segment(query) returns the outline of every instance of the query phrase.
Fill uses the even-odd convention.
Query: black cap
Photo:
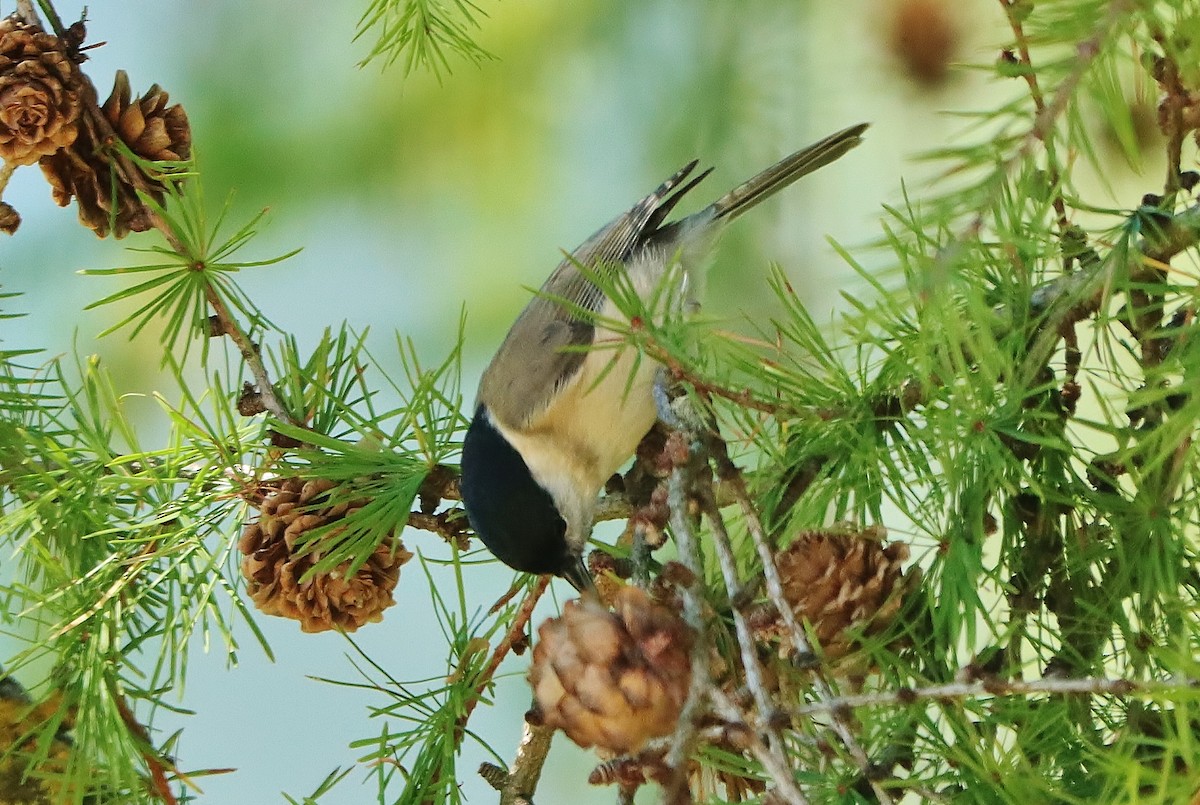
[[[566,539],[566,524],[548,491],[536,482],[522,457],[492,423],[485,406],[479,406],[463,443],[461,488],[463,501],[473,528],[478,536],[495,556],[509,566],[520,571],[561,576],[582,592],[595,588],[580,555],[569,548]]]

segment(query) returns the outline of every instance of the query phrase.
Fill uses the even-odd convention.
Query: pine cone
[[[52,187],[52,195],[58,206],[67,206],[73,197],[77,200],[81,222],[103,238],[111,231],[115,238],[149,229],[153,223],[133,183],[114,164],[112,146],[105,145],[91,126],[85,126],[74,146],[41,159],[39,164]],[[156,84],[143,97],[133,98],[127,74],[118,70],[112,92],[100,109],[115,133],[141,161],[135,165],[145,183],[142,189],[160,204],[164,201],[165,179],[172,173],[168,167],[148,163],[187,161],[191,155],[191,135],[186,113],[181,105],[166,106],[170,97]]]
[[[72,144],[77,139],[79,114],[81,109],[80,94],[71,63],[60,39],[10,17],[0,21],[0,159],[14,166],[29,165]]]
[[[184,108],[179,103],[168,107],[169,95],[156,84],[152,85],[144,96],[133,99],[128,76],[122,69],[116,75],[113,90],[101,109],[117,135],[141,158],[151,161],[188,161],[191,156],[191,135],[189,122]]]
[[[16,232],[21,222],[21,217],[16,209],[6,202],[0,202],[0,232],[11,235]]]
[[[811,623],[826,658],[835,660],[854,650],[853,637],[847,632],[863,627],[872,633],[882,630],[899,609],[908,581],[904,579],[902,564],[909,556],[908,546],[903,543],[883,544],[884,531],[880,528],[861,533],[826,531],[803,532],[775,557],[786,597],[797,616]],[[776,614],[772,619],[755,624],[758,634],[782,630]]]
[[[890,37],[890,47],[912,79],[928,87],[940,86],[946,79],[961,38],[958,23],[953,14],[951,0],[896,0],[892,13]]]
[[[637,751],[650,739],[672,733],[689,690],[691,631],[670,610],[652,603],[643,591],[629,586],[616,594],[615,615],[593,600],[568,601],[561,616],[547,620],[540,627],[529,678],[534,694],[533,718],[565,732],[571,740],[585,748],[595,746],[623,755]]]
[[[307,533],[343,519],[364,505],[364,501],[328,503],[326,493],[336,486],[332,481],[291,478],[282,482],[279,488],[264,500],[259,518],[245,526],[239,547],[244,556],[241,566],[249,594],[257,607],[265,613],[299,620],[303,632],[318,632],[338,628],[351,632],[367,623],[381,620],[383,610],[395,603],[392,594],[398,580],[400,566],[413,557],[394,536],[382,543],[352,577],[345,578],[346,563],[329,573],[315,575],[306,581],[300,581],[321,557],[319,549],[299,556],[293,553],[298,540]],[[336,527],[328,536],[337,535]]]
[[[36,704],[23,697],[15,698],[0,695],[0,802],[4,805],[47,805],[51,803],[76,801],[73,790],[63,785],[71,743],[66,733],[74,726],[74,708],[62,713],[62,695],[55,692]],[[58,732],[45,748],[40,744],[47,724],[57,722]]]

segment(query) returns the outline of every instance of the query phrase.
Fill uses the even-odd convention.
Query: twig
[[[709,451],[715,460],[718,476],[729,485],[740,505],[748,529],[762,564],[769,598],[780,614],[791,637],[793,648],[798,655],[814,655],[813,650],[785,595],[774,557],[758,513],[749,495],[740,471],[730,458],[727,447],[719,434],[713,433],[708,437]],[[888,793],[869,773],[871,763],[864,750],[859,744],[848,721],[841,710],[830,710],[832,724],[837,735],[869,782],[880,803],[890,805],[894,802]],[[834,699],[834,693],[819,666],[813,674],[816,689],[823,700]],[[726,551],[732,563],[727,537],[718,533],[717,550],[724,564]],[[747,643],[753,647],[754,642],[748,631]],[[734,606],[735,619],[739,617],[738,607]]]
[[[1134,278],[1157,276],[1162,267],[1168,263],[1177,254],[1200,243],[1200,205],[1195,205],[1167,218],[1152,230],[1146,233],[1139,244],[1138,250],[1144,257],[1146,261],[1141,267],[1135,267]]]
[[[626,495],[620,492],[611,492],[604,495],[597,500],[594,521],[599,522],[620,519],[627,519],[635,513],[637,507]],[[737,502],[730,491],[723,483],[717,483],[714,489],[714,494],[718,507],[723,508]]]
[[[1113,0],[1104,18],[1093,31],[1092,35],[1076,46],[1076,59],[1072,69],[1059,84],[1048,104],[1044,103],[1036,112],[1032,126],[1025,135],[1021,147],[998,167],[996,176],[1007,176],[1014,168],[1031,155],[1037,143],[1046,143],[1056,122],[1066,109],[1072,95],[1082,80],[1092,62],[1100,53],[1102,44],[1113,27],[1130,5],[1131,0]],[[937,259],[938,264],[935,269],[942,269],[957,256],[961,243],[977,239],[984,228],[985,211],[991,207],[987,203],[978,205],[979,210],[962,229],[958,231],[949,245],[942,249]]]
[[[1013,33],[1023,71],[1023,75],[1030,89],[1030,95],[1035,107],[1036,119],[1047,113],[1044,98],[1030,55],[1028,41],[1020,18],[1017,13],[1017,0],[1000,0]],[[1060,232],[1065,233],[1069,226],[1064,202],[1059,188],[1060,176],[1057,166],[1053,159],[1053,142],[1048,138],[1048,130],[1040,130],[1034,127],[1051,158],[1048,168],[1048,176],[1054,188],[1053,206],[1057,215]]]
[[[476,692],[481,695],[483,690],[491,682],[496,671],[509,652],[519,636],[523,636],[537,603],[548,587],[551,577],[545,574],[536,580],[515,613],[507,631],[494,651],[488,664],[481,673],[476,685]],[[476,695],[465,705],[463,714],[459,717],[459,726],[463,727],[481,697]]]
[[[0,198],[3,194],[16,168],[16,164],[11,164],[7,162],[0,162]]]
[[[787,769],[783,738],[772,716],[778,709],[766,688],[762,667],[757,654],[757,645],[740,604],[742,590],[728,533],[723,520],[710,494],[701,493],[701,506],[711,525],[713,541],[724,581],[731,601],[735,627],[747,683],[759,712],[761,730],[767,735],[766,752],[774,758],[773,767]],[[791,780],[791,774],[785,774],[782,779],[777,772],[772,772],[775,781],[785,793],[789,802],[803,803],[807,800]],[[717,693],[714,689],[709,695],[715,697]]]
[[[437,534],[448,542],[462,549],[466,547],[467,525],[467,520],[460,509],[453,509],[434,515],[427,514],[422,512],[410,512],[406,525],[414,528]]]
[[[792,510],[818,477],[823,467],[828,461],[827,456],[813,456],[792,470],[785,483],[777,504],[771,513],[771,527],[767,536],[772,545],[777,543]]]
[[[523,802],[528,802],[535,790],[551,745],[554,730],[544,725],[534,725],[525,721],[523,735],[500,800],[500,805],[519,805]]]
[[[239,324],[213,285],[209,282],[204,289],[206,301],[216,317],[219,332],[230,337],[239,351],[258,385],[263,407],[281,421],[302,428],[303,422],[286,409],[276,394],[268,372],[259,351]],[[73,60],[69,62],[75,82],[81,87],[82,113],[83,121],[93,130],[96,143],[124,142],[100,108],[94,84]],[[113,169],[120,174],[120,179],[143,194],[153,196],[156,190],[149,182],[139,167],[121,149],[111,149],[110,158]],[[197,260],[165,219],[154,208],[142,205],[152,226],[160,232],[172,250],[179,256],[192,262],[192,270],[204,272],[207,266]],[[22,3],[32,11],[29,0],[19,0],[17,8],[22,9]]]
[[[1172,682],[1147,682],[1118,678],[1063,678],[1049,677],[1032,680],[1006,680],[995,678],[980,680],[948,683],[914,688],[901,688],[889,691],[836,697],[806,704],[790,710],[794,716],[806,716],[862,707],[908,705],[922,700],[947,701],[976,696],[1012,696],[1042,693],[1054,695],[1084,694],[1126,696],[1135,693],[1167,693],[1196,688],[1200,684],[1200,680],[1188,679]]]
[[[682,586],[684,620],[693,629],[695,637],[691,655],[691,681],[687,698],[665,762],[671,770],[670,778],[664,788],[664,803],[675,803],[687,789],[687,763],[696,737],[697,721],[712,686],[709,671],[710,639],[705,624],[702,590],[704,574],[698,542],[688,518],[688,493],[692,485],[688,462],[682,462],[673,467],[668,480],[668,502],[671,529],[681,562],[691,575],[690,583]]]
[[[168,805],[178,805],[178,801],[171,790],[167,777],[168,772],[180,777],[178,770],[161,758],[153,747],[148,731],[137,719],[122,695],[113,690],[112,697],[119,714],[127,729],[140,746],[140,752],[150,773],[151,787],[152,793],[160,800]]]
[[[754,410],[777,418],[797,416],[805,412],[782,402],[774,402],[755,397],[749,389],[733,390],[710,382],[690,371],[657,343],[648,343],[645,348],[646,354],[664,366],[673,380],[683,381],[699,391],[728,400],[743,409]]]
[[[1130,283],[1161,281],[1161,267],[1169,262],[1175,255],[1200,243],[1200,203],[1162,220],[1152,229],[1146,232],[1130,253],[1130,258],[1139,261],[1130,266],[1118,266],[1111,257],[1096,261],[1092,266],[1052,279],[1035,289],[1030,300],[1033,310],[1043,314],[1040,330],[1015,375],[1026,385],[1040,371],[1061,337],[1063,330],[1097,311],[1111,292],[1118,268],[1126,269]]]
[[[257,346],[253,343],[237,322],[212,283],[205,285],[205,297],[220,325],[220,330],[233,341],[254,378],[265,409],[281,421],[299,427],[303,427],[303,423],[288,411],[276,395],[274,387]]]
[[[1187,132],[1183,120],[1183,112],[1190,99],[1188,90],[1181,83],[1179,67],[1175,60],[1167,55],[1167,50],[1164,46],[1164,56],[1156,61],[1154,73],[1154,77],[1165,92],[1160,112],[1160,122],[1166,135],[1167,174],[1164,183],[1164,195],[1170,197],[1180,190],[1181,154],[1183,141]],[[1164,36],[1161,31],[1156,30],[1153,37],[1160,45],[1164,45]]]
[[[730,600],[737,637],[748,686],[762,717],[770,722],[770,716],[776,709],[765,683],[762,666],[757,654],[757,645],[744,613],[741,602],[744,597],[730,540],[723,518],[709,499],[701,494],[701,509],[708,518],[712,531],[712,540]],[[782,740],[777,730],[772,729],[768,734],[773,749],[782,750]]]
[[[526,721],[523,735],[514,764],[506,775],[487,764],[479,770],[492,786],[502,791],[501,805],[517,805],[533,795],[550,746],[553,730],[542,726],[531,725]],[[515,613],[508,629],[476,681],[474,695],[466,703],[456,723],[456,735],[461,735],[465,730],[469,718],[482,696],[484,690],[492,681],[496,672],[518,638],[523,635],[537,603],[549,585],[551,576],[542,576],[535,581]]]
[[[33,5],[32,0],[16,0],[16,14],[22,21],[29,25],[35,25],[41,28],[41,22]]]
[[[698,631],[697,642],[707,643],[707,631],[703,627],[704,604],[699,591],[704,574],[697,541],[687,517],[689,495],[697,485],[696,471],[705,456],[704,443],[698,433],[687,433],[694,426],[698,432],[704,425],[693,416],[681,415],[674,407],[661,372],[654,387],[656,405],[660,418],[678,429],[674,438],[687,440],[684,460],[675,460],[668,481],[668,498],[672,531],[678,547],[681,561],[692,575],[692,583],[684,587],[685,616]],[[775,710],[766,691],[755,642],[741,609],[737,604],[739,581],[711,480],[699,490],[701,507],[712,525],[723,575],[731,600],[743,665],[770,743],[764,745],[756,733],[750,747],[775,780],[787,802],[797,805],[807,805],[808,800],[796,784],[787,763],[782,738],[769,717]],[[744,724],[747,720],[744,714],[708,681],[707,659],[697,649],[693,655],[693,689],[689,691],[689,704],[696,689],[696,665],[701,664],[708,699],[722,711],[721,716],[735,724]],[[677,746],[672,748],[670,764],[673,770],[669,793],[679,785],[678,775],[683,759]],[[694,727],[680,727],[686,737],[694,739]],[[678,453],[668,446],[667,453]]]
[[[1049,104],[1043,107],[1035,117],[1034,125],[1030,132],[1031,137],[1044,142],[1055,122],[1066,109],[1071,97],[1086,73],[1092,62],[1102,52],[1102,45],[1111,30],[1119,21],[1131,5],[1131,0],[1115,0],[1109,5],[1108,12],[1089,37],[1076,46],[1076,62],[1073,68],[1058,86]],[[1028,140],[1026,146],[1030,146],[1033,140]]]

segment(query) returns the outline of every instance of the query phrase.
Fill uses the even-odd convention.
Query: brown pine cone
[[[592,599],[568,601],[561,616],[542,623],[528,678],[535,694],[532,717],[553,728],[561,728],[572,741],[585,748],[595,746],[624,755],[638,750],[651,738],[667,735],[674,730],[689,689],[691,674],[689,653],[693,637],[688,627],[670,610],[652,603],[643,591],[629,586],[616,593],[616,615]]]
[[[72,144],[77,139],[81,106],[80,91],[70,62],[60,39],[10,17],[0,21],[0,159],[13,166],[29,165]]]
[[[77,200],[80,221],[104,238],[111,232],[115,238],[149,229],[152,224],[148,211],[137,193],[137,189],[115,164],[112,149],[90,126],[84,126],[77,142],[70,148],[41,159],[39,164],[52,187],[52,197],[59,206],[67,206],[73,197]],[[173,169],[160,163],[185,161],[191,158],[191,135],[186,113],[181,105],[166,106],[170,97],[156,84],[143,97],[133,98],[127,74],[118,70],[112,92],[100,109],[115,133],[137,158],[135,169],[140,172],[143,190],[160,205],[164,199],[166,179]]]
[[[892,51],[911,78],[928,87],[937,87],[947,79],[950,67],[960,44],[961,34],[951,0],[895,0],[890,23],[890,44]]]
[[[187,161],[191,156],[191,131],[186,112],[180,103],[168,107],[169,95],[156,84],[152,85],[144,96],[133,99],[128,76],[124,70],[118,70],[113,90],[101,108],[117,135],[141,158],[151,161]]]
[[[0,232],[11,235],[16,232],[21,222],[21,217],[16,209],[6,202],[0,202]]]
[[[775,556],[786,597],[798,618],[806,619],[812,626],[826,659],[838,659],[854,650],[853,636],[848,632],[864,627],[869,634],[882,630],[898,610],[909,581],[904,578],[902,564],[910,555],[905,543],[883,544],[883,528],[858,533],[827,531],[803,532]],[[757,633],[779,632],[782,626],[775,616],[755,624]]]
[[[299,556],[293,553],[298,540],[310,531],[342,520],[364,505],[365,501],[341,502],[330,506],[325,494],[336,486],[331,480],[286,479],[262,502],[260,518],[245,525],[239,547],[244,556],[241,566],[249,594],[257,607],[265,613],[299,620],[303,632],[318,632],[338,628],[350,632],[367,623],[381,620],[383,610],[395,604],[392,594],[399,578],[399,570],[412,556],[394,536],[382,543],[352,577],[346,578],[347,563],[332,571],[301,580],[321,557],[319,548]],[[328,535],[337,535],[336,526]]]
[[[56,691],[38,703],[29,702],[22,689],[20,697],[0,696],[0,804],[5,805],[46,805],[50,803],[78,801],[72,786],[63,784],[71,743],[65,734],[74,726],[75,708],[63,710],[62,695]],[[41,745],[46,729],[56,723],[58,733],[46,746]]]

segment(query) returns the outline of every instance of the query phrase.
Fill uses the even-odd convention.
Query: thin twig
[[[221,333],[230,337],[242,356],[257,384],[263,406],[280,421],[302,428],[303,422],[285,408],[277,395],[260,352],[236,319],[213,285],[209,282],[204,289],[206,301],[216,317]],[[92,132],[96,143],[123,142],[100,107],[94,84],[74,61],[68,61],[77,85],[81,87],[82,117]],[[153,196],[159,189],[152,185],[139,167],[121,149],[111,149],[110,162],[122,181],[144,195]],[[170,247],[178,256],[191,261],[193,270],[204,272],[208,267],[196,261],[187,246],[164,218],[153,208],[143,205],[146,214],[153,228],[160,232]],[[23,0],[26,6],[32,10],[28,0]]]
[[[210,283],[205,286],[205,297],[220,325],[221,331],[233,341],[254,378],[264,407],[279,420],[298,427],[303,427],[303,423],[287,410],[278,397],[259,350],[240,326],[213,285]]]
[[[763,669],[757,653],[757,645],[740,602],[744,596],[729,536],[723,518],[713,504],[701,494],[701,509],[709,520],[712,532],[712,541],[732,606],[733,618],[747,683],[762,717],[768,721],[776,708],[766,687]],[[782,750],[782,740],[777,730],[771,730],[768,736],[772,739],[771,748]]]
[[[682,586],[684,620],[693,630],[695,638],[691,655],[691,681],[687,698],[665,760],[672,773],[664,789],[664,803],[676,803],[687,789],[687,763],[696,737],[697,723],[711,686],[709,663],[710,641],[704,618],[705,607],[702,595],[704,572],[700,557],[699,544],[688,517],[688,493],[692,485],[688,462],[683,462],[672,468],[668,481],[668,502],[671,530],[680,560],[691,575],[690,583]]]
[[[1042,312],[1040,329],[1015,375],[1025,385],[1040,371],[1060,340],[1063,329],[1096,312],[1112,292],[1118,269],[1127,271],[1129,283],[1161,281],[1161,267],[1169,262],[1175,255],[1200,243],[1200,203],[1162,220],[1145,234],[1130,251],[1130,257],[1137,262],[1129,266],[1120,266],[1110,257],[1096,261],[1092,266],[1053,279],[1036,288],[1030,299],[1034,312]]]
[[[537,604],[549,585],[552,576],[543,575],[535,581],[515,613],[507,631],[494,651],[488,664],[481,673],[476,685],[476,692],[481,695],[484,688],[490,684],[498,668],[519,638],[523,636]],[[465,726],[466,722],[481,697],[476,695],[467,703],[459,720],[460,726]]]
[[[1154,694],[1193,690],[1200,684],[1200,680],[1190,679],[1167,682],[1148,682],[1118,678],[1089,677],[1085,678],[1064,678],[1050,677],[1031,680],[1006,680],[995,678],[942,684],[836,697],[806,704],[789,710],[794,716],[808,716],[861,707],[906,705],[921,701],[947,701],[979,696],[1013,696],[1043,693],[1054,695],[1083,694],[1125,696],[1135,693]]]
[[[710,495],[701,493],[701,508],[709,519],[713,542],[724,581],[732,604],[734,623],[747,683],[759,712],[760,728],[767,737],[766,750],[774,759],[773,764],[776,768],[787,768],[785,746],[782,735],[773,718],[778,709],[765,683],[762,667],[757,654],[757,644],[739,602],[741,595],[741,586],[729,537],[723,520]],[[781,779],[777,772],[771,772],[789,802],[799,803],[808,801],[791,780],[791,775],[787,774]],[[709,695],[716,696],[715,690]]]
[[[1166,135],[1167,172],[1164,183],[1164,195],[1170,197],[1179,191],[1181,174],[1181,154],[1183,142],[1187,131],[1184,125],[1183,112],[1190,100],[1190,94],[1181,81],[1179,66],[1174,59],[1167,55],[1168,51],[1164,46],[1164,56],[1156,61],[1154,77],[1164,91],[1164,96],[1160,110],[1160,122]],[[1154,39],[1161,45],[1165,45],[1163,32],[1155,30]]]
[[[139,746],[139,751],[150,773],[151,793],[167,805],[178,805],[178,801],[171,790],[167,777],[168,772],[181,779],[180,773],[174,766],[163,759],[154,748],[147,730],[137,719],[122,695],[113,690],[112,696],[118,712],[126,728]]]
[[[16,168],[16,165],[6,162],[0,162],[0,196],[1,198]]]
[[[1130,0],[1115,0],[1109,5],[1108,12],[1094,30],[1091,36],[1076,45],[1076,62],[1071,71],[1059,84],[1049,104],[1042,108],[1036,116],[1030,134],[1032,138],[1045,142],[1053,125],[1066,109],[1071,97],[1083,78],[1091,64],[1102,53],[1102,46],[1109,34],[1132,4]],[[1028,140],[1025,146],[1030,147],[1033,140]]]
[[[507,782],[501,794],[500,805],[518,805],[523,802],[528,802],[536,789],[544,763],[550,749],[554,730],[544,725],[533,725],[526,720],[522,737],[514,763],[510,769]]]
[[[41,28],[41,22],[35,9],[34,9],[32,0],[16,0],[16,14],[22,21],[29,25],[35,25]]]
[[[461,549],[465,548],[465,542],[467,534],[467,520],[458,508],[432,515],[421,512],[410,512],[407,522],[407,526],[437,534],[449,543],[453,544]]]
[[[531,797],[536,787],[545,759],[550,747],[553,730],[543,726],[535,726],[526,722],[524,734],[512,767],[503,779],[494,774],[489,777],[489,782],[502,790],[501,805],[514,805]],[[496,672],[519,638],[523,637],[536,605],[549,585],[551,576],[540,576],[528,591],[514,615],[504,636],[494,650],[488,663],[482,670],[475,684],[474,694],[467,702],[456,723],[456,735],[464,732],[470,716],[480,700],[486,687],[491,684]]]
[[[725,399],[744,409],[753,410],[778,418],[790,418],[802,415],[805,411],[778,401],[769,401],[757,397],[748,389],[731,389],[713,383],[690,371],[657,343],[648,343],[645,348],[646,354],[664,366],[673,380],[686,382],[689,386],[713,396]]]
[[[1071,70],[1058,85],[1048,105],[1045,101],[1034,117],[1033,123],[1024,136],[1021,147],[998,167],[996,176],[1006,176],[1031,155],[1038,143],[1048,143],[1054,126],[1066,109],[1071,98],[1091,64],[1101,51],[1101,45],[1131,4],[1131,0],[1114,0],[1109,6],[1107,13],[1088,38],[1077,45],[1075,62]],[[985,211],[991,208],[989,203],[977,204],[978,211],[940,252],[934,271],[942,269],[956,257],[962,244],[976,239],[984,229]]]
[[[216,317],[220,332],[233,341],[254,378],[261,396],[263,407],[281,421],[302,428],[303,422],[285,408],[276,393],[261,354],[212,284],[208,282],[204,289],[206,301]],[[93,83],[75,62],[69,62],[75,78],[82,89],[83,115],[88,125],[93,129],[96,143],[122,142],[121,138],[99,106],[98,97]],[[112,166],[120,175],[120,179],[144,195],[154,196],[156,189],[129,156],[118,149],[112,149],[110,156]],[[189,249],[170,225],[155,209],[145,205],[144,209],[152,225],[164,238],[177,255],[188,260],[195,260]],[[202,263],[193,262],[192,269],[203,272],[208,268]]]
[[[1013,33],[1025,79],[1029,87],[1037,118],[1047,113],[1043,94],[1031,60],[1028,41],[1020,17],[1017,12],[1018,5],[1016,0],[1000,0]],[[1060,232],[1065,233],[1069,226],[1065,206],[1059,186],[1060,176],[1056,163],[1053,159],[1053,142],[1048,138],[1049,130],[1039,130],[1038,136],[1042,141],[1050,158],[1048,166],[1048,176],[1054,189],[1053,206],[1057,215]]]
[[[622,492],[611,492],[603,495],[597,500],[594,521],[598,522],[621,519],[627,519],[635,513],[637,506]],[[723,508],[736,502],[730,490],[722,483],[716,483],[714,490],[714,494],[718,507]]]
[[[679,429],[677,438],[687,439],[686,459],[675,462],[668,480],[668,495],[672,532],[678,547],[681,560],[694,578],[685,588],[685,615],[698,630],[697,640],[708,641],[703,622],[704,603],[700,595],[703,571],[698,544],[687,516],[689,494],[699,492],[701,508],[712,526],[723,576],[731,600],[737,602],[739,583],[727,533],[715,499],[714,486],[709,478],[698,490],[696,471],[706,453],[703,439],[696,433],[688,433],[694,427],[698,432],[704,425],[698,418],[675,410],[664,377],[661,373],[654,386],[656,406],[661,419]],[[763,744],[756,733],[750,748],[775,780],[783,797],[793,805],[807,805],[808,800],[796,784],[787,763],[782,738],[769,715],[776,711],[766,690],[754,640],[740,607],[734,604],[733,611],[743,666],[763,723],[762,729],[770,738],[769,744]],[[745,724],[748,718],[709,682],[706,686],[708,699],[722,710],[721,716],[735,724]],[[678,748],[673,748],[671,765],[677,775],[682,760],[676,757]],[[699,660],[705,666],[701,673],[708,679],[707,658]],[[697,663],[698,653],[693,655],[693,674]],[[673,775],[672,787],[678,784],[678,777]]]

